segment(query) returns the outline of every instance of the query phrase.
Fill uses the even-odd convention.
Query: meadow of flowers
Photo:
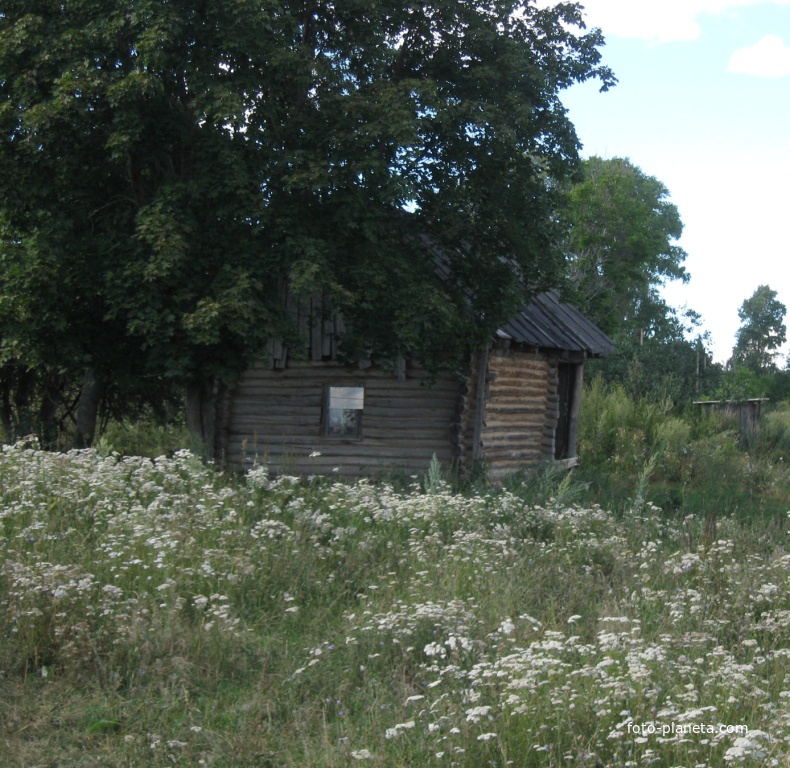
[[[677,518],[643,502],[626,514],[556,502],[535,506],[514,490],[458,495],[435,476],[402,487],[362,480],[351,484],[316,478],[273,477],[261,466],[242,478],[225,478],[185,451],[155,460],[77,451],[59,455],[23,443],[1,449],[0,470],[0,766],[506,766],[654,766],[686,768],[790,765],[790,560],[785,518],[745,523],[723,516]]]

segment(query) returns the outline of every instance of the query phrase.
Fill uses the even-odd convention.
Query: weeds
[[[0,452],[0,724],[7,765],[116,766],[185,765],[235,766],[465,765],[573,766],[779,766],[790,742],[785,702],[790,698],[790,564],[784,530],[754,518],[748,527],[730,515],[674,521],[650,504],[650,463],[643,469],[642,504],[624,517],[595,506],[571,503],[583,491],[578,475],[543,468],[510,489],[457,495],[435,470],[428,494],[420,488],[271,476],[260,466],[243,480],[225,480],[184,451],[155,460],[82,451],[58,455],[19,445]],[[710,726],[711,733],[642,735],[635,724]],[[718,724],[749,727],[746,735],[717,731]]]

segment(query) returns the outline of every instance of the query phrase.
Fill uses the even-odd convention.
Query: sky
[[[790,307],[790,24],[790,0],[580,0],[586,9],[587,27],[600,27],[606,39],[603,62],[612,68],[620,83],[604,94],[594,82],[572,87],[562,98],[583,145],[582,156],[625,157],[664,183],[686,226],[679,244],[687,253],[686,267],[691,276],[689,284],[671,283],[662,292],[672,307],[687,306],[703,315],[703,330],[710,331],[714,359],[723,362],[730,356],[739,324],[738,308],[760,285],[766,284],[778,292],[778,299]]]

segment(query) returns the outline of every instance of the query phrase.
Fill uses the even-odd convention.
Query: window
[[[333,437],[361,437],[362,417],[364,402],[364,388],[355,386],[331,386],[327,388],[325,412],[325,435]]]

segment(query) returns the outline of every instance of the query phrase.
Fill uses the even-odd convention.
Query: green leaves
[[[12,312],[2,310],[2,335],[26,355],[81,382],[87,366],[104,382],[166,376],[178,382],[232,376],[249,364],[272,336],[286,337],[283,290],[328,294],[348,319],[347,353],[388,358],[407,353],[435,366],[452,366],[462,347],[487,335],[525,299],[523,285],[534,291],[557,282],[563,258],[557,244],[557,183],[574,169],[578,141],[559,100],[561,88],[592,77],[611,85],[612,73],[600,64],[601,33],[582,31],[576,4],[538,10],[533,2],[450,0],[395,5],[378,0],[337,3],[257,0],[64,0],[7,0],[0,22],[0,212],[15,235],[4,235],[0,250],[11,274],[32,274],[40,259],[47,262],[38,279],[8,282],[0,307],[24,306],[35,319],[22,334]],[[439,283],[425,234],[448,257],[448,281]]]
[[[742,365],[754,373],[776,372],[775,355],[787,338],[785,322],[786,306],[777,300],[777,291],[773,290],[767,285],[760,285],[751,296],[745,300],[738,312],[742,324],[737,334],[732,363],[736,366]]]
[[[658,179],[647,175],[627,159],[615,158],[607,160],[593,156],[583,164],[583,180],[570,189],[568,217],[570,232],[568,243],[571,282],[586,310],[607,333],[615,334],[627,328],[646,328],[668,312],[655,291],[664,279],[689,280],[683,262],[687,254],[674,242],[681,236],[683,226],[676,206],[669,201],[669,192]]]

